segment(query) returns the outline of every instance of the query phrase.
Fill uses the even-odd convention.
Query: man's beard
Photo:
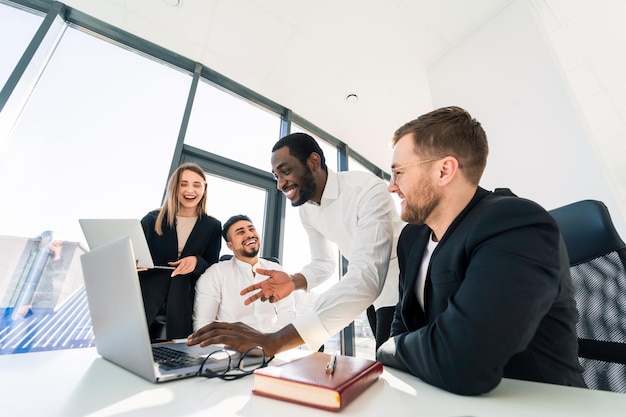
[[[300,179],[300,184],[298,188],[299,195],[299,199],[291,204],[294,207],[301,206],[312,198],[314,194],[316,189],[316,185],[314,177],[309,167],[307,169],[304,174]]]
[[[440,200],[439,196],[436,195],[432,186],[428,184],[415,199],[418,203],[413,205],[409,199],[405,199],[405,210],[402,211],[401,215],[401,219],[406,222],[412,224],[424,224],[426,220],[432,213],[439,204]]]
[[[240,252],[241,256],[248,258],[253,258],[257,256],[259,252],[259,249],[250,249],[244,246]]]

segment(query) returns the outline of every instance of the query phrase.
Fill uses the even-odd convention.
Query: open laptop
[[[81,255],[81,262],[97,352],[104,358],[152,382],[162,382],[197,375],[202,360],[213,351],[224,349],[219,345],[204,347],[186,345],[184,341],[151,344],[132,247],[129,237],[123,237]],[[171,369],[171,361],[156,361],[152,349],[167,349],[187,353],[191,356],[192,362],[177,369]],[[222,356],[216,353],[207,360],[204,367],[218,373],[228,367],[228,359],[225,352]],[[239,353],[228,350],[234,362],[239,359]],[[259,356],[258,363],[263,361]]]
[[[176,268],[168,265],[155,265],[153,261],[143,229],[138,219],[79,219],[79,222],[86,239],[90,250],[92,250],[110,242],[125,236],[129,237],[133,247],[133,251],[136,257],[136,267],[140,268],[155,269],[174,269]]]

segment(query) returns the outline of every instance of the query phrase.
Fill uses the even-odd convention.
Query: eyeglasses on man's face
[[[196,375],[208,378],[219,378],[223,380],[235,380],[252,374],[254,370],[266,367],[274,357],[272,356],[268,358],[261,346],[254,346],[238,356],[233,357],[227,350],[223,349],[217,350],[209,354],[203,361]],[[220,371],[215,371],[211,369],[211,364],[219,364]],[[223,366],[225,359],[227,362],[227,367]]]
[[[402,171],[406,169],[406,168],[414,166],[425,163],[437,161],[443,159],[443,157],[440,157],[436,158],[417,161],[415,162],[391,169],[391,176],[390,181],[393,185],[397,185],[396,182],[398,177],[402,175],[404,172]]]

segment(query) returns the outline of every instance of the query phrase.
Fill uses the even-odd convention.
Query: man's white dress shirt
[[[307,290],[312,289],[327,279],[335,269],[337,254],[333,242],[349,262],[348,271],[338,283],[319,295],[314,310],[300,314],[292,324],[311,350],[316,350],[327,340],[347,325],[371,304],[376,308],[396,305],[398,300],[398,280],[399,270],[396,251],[397,239],[405,224],[400,218],[385,182],[371,173],[359,171],[335,172],[328,170],[328,176],[320,205],[307,203],[299,207],[300,219],[308,235],[312,261],[301,270],[307,281]]]
[[[269,278],[252,272],[258,268],[273,270],[282,270],[281,266],[274,262],[260,258],[254,266],[233,257],[229,260],[217,262],[209,267],[197,281],[193,318],[193,325],[194,331],[214,321],[233,322],[242,322],[261,332],[272,332],[278,330],[291,323],[296,315],[294,297],[289,297],[276,303],[256,301],[246,306],[243,301],[250,295],[241,296],[240,292],[243,288]]]

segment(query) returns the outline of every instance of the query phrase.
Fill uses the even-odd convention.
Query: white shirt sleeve
[[[340,250],[349,261],[348,271],[341,280],[319,296],[313,312],[303,314],[297,317],[293,324],[300,335],[311,350],[316,350],[332,335],[340,331],[367,308],[378,296],[382,291],[388,269],[394,237],[394,217],[392,212],[395,208],[384,181],[368,182],[368,184],[355,193],[356,186],[339,192],[337,200],[342,211],[328,211],[322,220],[328,224],[328,234],[337,233],[336,239]],[[344,228],[342,232],[337,232],[338,227],[332,227],[331,222],[341,219],[345,225],[353,225]],[[308,283],[309,276],[305,275]]]
[[[195,331],[212,322],[216,319],[221,300],[222,290],[220,275],[220,269],[217,262],[204,272],[199,278],[196,283],[196,289],[193,316],[193,329]]]
[[[279,330],[293,322],[296,316],[295,302],[294,297],[290,296],[276,303],[277,317],[277,321],[275,325],[274,330]]]
[[[272,308],[275,312],[275,320],[273,320],[273,324],[267,328],[260,326],[255,328],[262,331],[277,331],[292,323],[296,316],[295,297],[289,296],[273,304],[271,303],[263,303],[259,301],[252,303],[259,307],[266,307],[266,309]],[[259,259],[259,264],[263,269],[284,271],[281,265],[264,259]],[[269,316],[265,310],[260,310],[260,309],[255,312],[260,324],[262,319]],[[257,280],[268,278],[260,275]]]
[[[327,280],[335,270],[336,265],[337,251],[336,247],[314,227],[307,223],[306,219],[301,216],[302,224],[307,234],[309,242],[311,260],[307,265],[303,267],[300,273],[306,278],[307,284],[306,290],[309,291]]]

